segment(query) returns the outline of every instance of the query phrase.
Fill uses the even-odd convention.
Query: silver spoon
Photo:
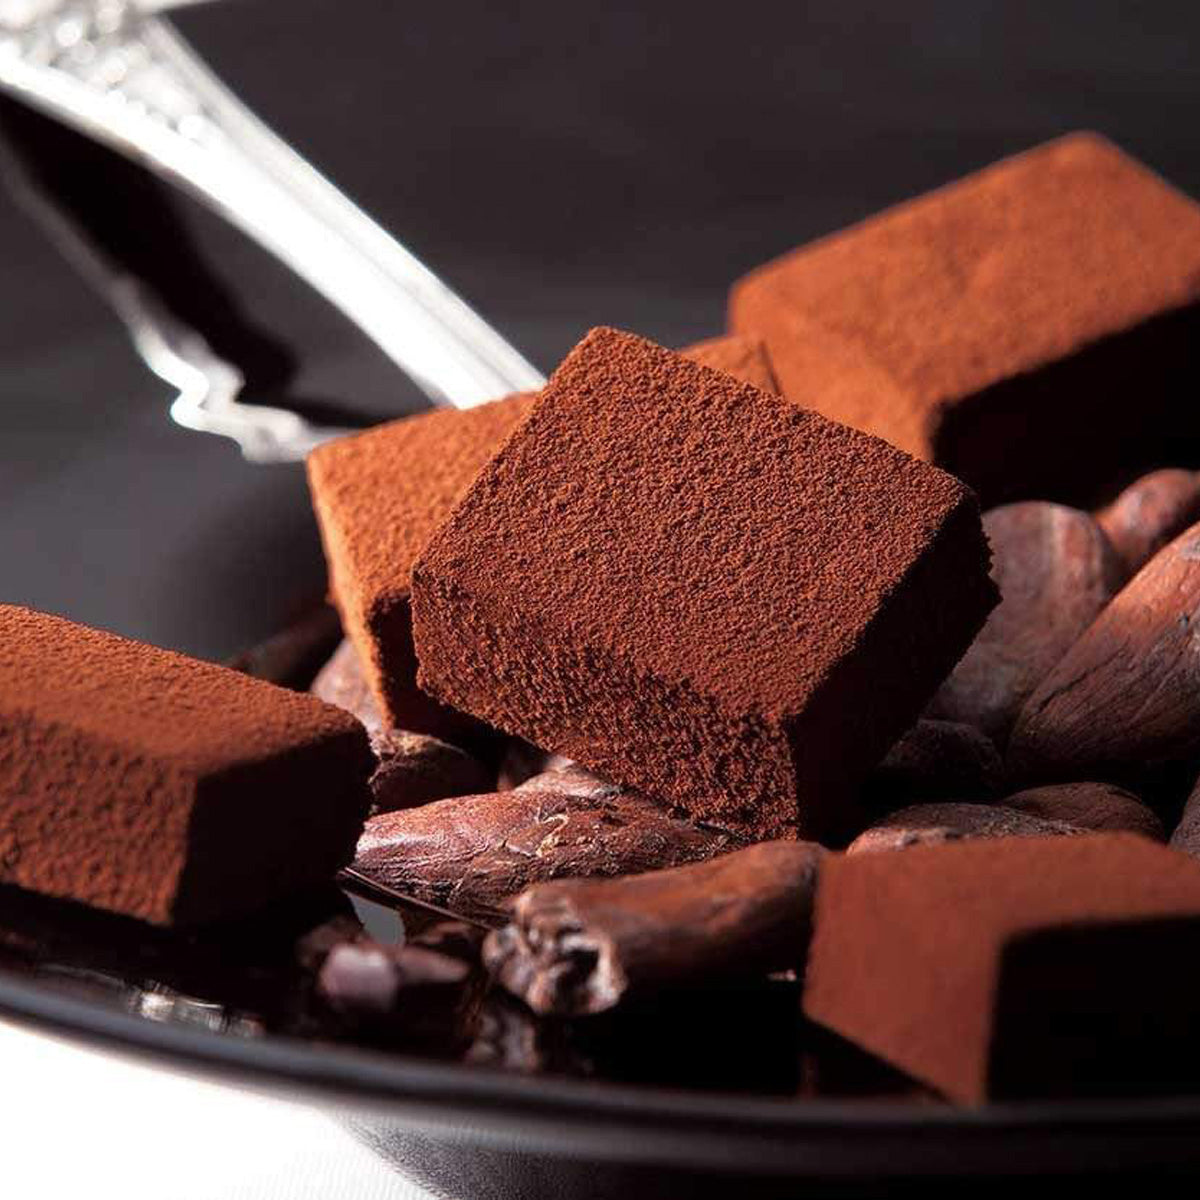
[[[466,408],[510,392],[539,388],[545,378],[442,281],[260,121],[215,77],[164,19],[131,0],[0,0],[0,87],[21,101],[110,146],[202,200],[284,262],[361,328],[434,403]],[[145,282],[120,271],[80,233],[59,224],[57,239],[114,308],[147,366],[179,391],[170,411],[173,420],[191,429],[232,437],[254,461],[292,461],[344,430],[316,424],[291,411],[239,402],[244,379],[237,367],[216,356],[199,333],[176,319]]]

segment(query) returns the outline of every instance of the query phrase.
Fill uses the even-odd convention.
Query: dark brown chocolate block
[[[359,845],[354,867],[368,878],[417,899],[443,905],[472,918],[492,921],[506,912],[508,900],[532,884],[558,878],[620,875],[698,861],[738,848],[740,841],[729,833],[687,821],[664,806],[578,771],[556,771],[537,776],[511,791],[454,798],[369,819]]]
[[[603,328],[590,333],[557,370],[532,413],[483,472],[413,568],[413,602],[421,686],[449,704],[707,820],[764,838],[840,825],[860,778],[910,723],[996,603],[976,501],[959,481],[886,445],[626,333]]]
[[[367,807],[371,757],[365,732],[354,718],[330,705],[223,668],[15,606],[0,608],[0,879],[54,897],[65,898],[153,922],[187,924],[238,914],[331,876],[350,859]]]
[[[1076,134],[1040,146],[792,252],[754,271],[735,286],[730,299],[730,329],[765,336],[784,395],[829,416],[885,438],[909,452],[944,466],[976,488],[985,504],[1033,497],[1077,500],[1107,484],[1115,468],[1160,451],[1200,430],[1194,406],[1182,401],[1200,379],[1196,346],[1200,333],[1200,207],[1099,135]]]
[[[308,459],[309,484],[328,564],[330,588],[347,633],[364,665],[366,680],[389,726],[455,739],[466,729],[462,716],[432,702],[416,685],[416,663],[411,639],[410,586],[412,566],[426,543],[497,449],[532,409],[536,394],[520,393],[468,410],[445,409],[402,419],[320,447]],[[775,382],[763,343],[758,338],[722,337],[699,343],[681,352],[710,366],[774,391]]]
[[[1194,1031],[1200,1016],[1200,864],[1137,835],[1123,833],[951,843],[888,854],[828,858],[822,866],[804,1000],[806,1015],[961,1103],[1065,1093],[1106,1094],[1166,1090],[1200,1084],[1200,1053]]]

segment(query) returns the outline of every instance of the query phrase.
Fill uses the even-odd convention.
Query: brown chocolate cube
[[[730,302],[730,329],[765,336],[783,393],[797,402],[886,439],[916,456],[942,465],[975,487],[986,505],[1017,498],[1080,499],[1106,484],[1115,468],[1200,432],[1200,417],[1184,398],[1200,379],[1200,207],[1099,135],[1075,134],[1035,148],[792,252],[754,271],[734,286]]]
[[[601,328],[588,335],[557,370],[530,417],[506,443],[430,543],[413,572],[414,627],[423,689],[462,709],[615,780],[688,809],[692,815],[765,838],[840,825],[857,782],[912,721],[996,602],[977,505],[961,482],[888,446],[628,334]]]
[[[1200,1047],[1195,1036],[1200,1004],[1200,863],[1133,833],[954,842],[910,848],[903,853],[829,857],[822,868],[804,997],[808,1017],[961,1103],[1044,1095],[1155,1092],[1200,1085]]]
[[[461,727],[461,718],[433,703],[416,688],[411,635],[410,582],[412,565],[431,535],[508,434],[527,414],[536,396],[524,393],[466,410],[442,409],[401,420],[320,447],[308,457],[309,483],[328,565],[331,594],[388,726],[438,735],[455,734]]]
[[[230,670],[19,607],[0,605],[0,881],[160,924],[190,924],[245,912],[298,889],[329,879],[350,860],[366,814],[371,756],[365,731],[351,715],[311,697]]]
[[[331,593],[388,726],[451,737],[463,732],[462,717],[431,700],[418,689],[411,633],[410,587],[412,566],[424,546],[501,444],[529,412],[537,395],[522,393],[467,410],[443,409],[398,420],[321,447],[308,456],[308,477],[328,565]],[[681,353],[754,384],[775,390],[774,378],[762,339],[725,336],[695,344]]]

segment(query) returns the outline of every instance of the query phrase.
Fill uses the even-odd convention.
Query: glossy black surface
[[[1049,136],[1077,127],[1100,128],[1193,194],[1200,193],[1200,159],[1194,136],[1200,81],[1191,64],[1200,14],[1187,6],[946,4],[756,3],[727,7],[553,4],[408,6],[316,0],[241,0],[180,14],[179,24],[246,99],[467,295],[539,364],[549,368],[589,324],[614,322],[675,345],[720,331],[727,282],[762,259]],[[752,1176],[764,1194],[815,1194],[829,1181],[916,1178],[989,1175],[1031,1171],[1120,1172],[1194,1168],[1200,1159],[1200,1100],[994,1108],[976,1114],[884,1100],[811,1100],[507,1072],[312,1037],[291,959],[294,928],[250,944],[191,947],[182,968],[156,939],[89,917],[11,904],[18,928],[0,936],[0,1011],[43,1026],[286,1093],[303,1091],[347,1112],[382,1153],[459,1196],[749,1194]],[[130,352],[116,323],[0,188],[0,596],[220,659],[274,631],[323,590],[323,570],[299,468],[250,467],[228,445],[176,429],[164,417],[168,397]],[[262,377],[263,392],[386,415],[414,406],[414,392],[369,345],[262,253],[189,202],[174,200],[172,213],[201,273],[280,355],[281,368]],[[109,185],[102,176],[77,184],[93,211],[109,202]],[[64,950],[62,930],[79,916],[83,945]]]

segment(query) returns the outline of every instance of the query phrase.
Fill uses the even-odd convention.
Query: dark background
[[[1099,128],[1193,194],[1200,194],[1200,74],[1195,67],[1200,6],[1012,2],[581,5],[554,2],[398,4],[383,0],[242,0],[180,11],[176,23],[253,107],[467,297],[546,370],[590,324],[611,322],[674,345],[721,331],[727,283],[768,256],[1070,128]],[[268,633],[323,586],[323,570],[300,468],[246,465],[231,444],[176,429],[166,417],[169,392],[135,359],[114,319],[0,188],[0,596],[215,658]],[[302,366],[294,391],[390,415],[419,404],[406,380],[304,286],[217,220],[181,201],[181,213],[206,260],[259,324],[293,348]],[[88,200],[105,204],[105,178],[94,178]]]

